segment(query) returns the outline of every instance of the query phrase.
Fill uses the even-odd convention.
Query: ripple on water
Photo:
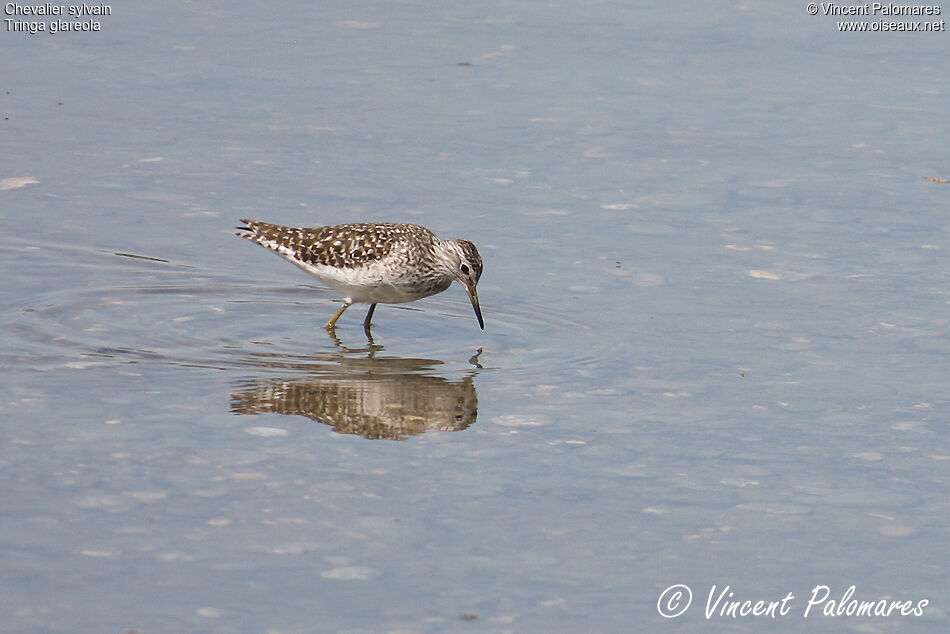
[[[520,302],[487,301],[488,331],[478,331],[464,294],[450,292],[414,304],[379,307],[374,341],[367,341],[360,326],[361,310],[337,330],[342,340],[328,337],[322,327],[323,319],[335,310],[337,299],[332,290],[308,285],[267,286],[149,256],[87,249],[0,244],[0,256],[13,261],[11,267],[25,273],[17,277],[14,301],[5,303],[2,317],[7,350],[37,369],[148,362],[242,370],[250,368],[318,371],[329,363],[337,364],[341,353],[349,358],[384,348],[397,355],[459,360],[459,368],[472,367],[467,362],[477,348],[485,349],[480,361],[487,369],[502,363],[507,370],[524,375],[543,374],[560,365],[581,366],[596,362],[597,353],[566,339],[582,336],[591,329],[549,307]],[[393,323],[394,310],[413,311],[413,316]],[[72,264],[64,270],[64,258]]]
[[[280,286],[148,256],[81,249],[6,248],[0,243],[0,256],[14,260],[12,269],[22,271],[13,301],[5,302],[1,313],[3,354],[14,356],[18,367],[41,371],[72,370],[137,364],[139,373],[143,365],[205,368],[234,374],[227,379],[232,413],[243,415],[274,413],[308,418],[341,433],[379,439],[404,439],[431,430],[462,431],[476,422],[478,407],[477,385],[502,368],[493,384],[494,402],[520,403],[529,392],[544,396],[545,412],[512,410],[491,420],[506,429],[550,424],[549,410],[560,399],[575,399],[596,388],[603,353],[584,343],[596,339],[593,329],[566,316],[575,312],[503,297],[486,300],[487,331],[479,331],[464,293],[459,288],[411,305],[379,306],[372,338],[363,334],[361,309],[337,328],[338,338],[329,336],[322,325],[340,301],[333,291],[303,283]],[[282,426],[248,419],[247,433],[263,437],[281,435]],[[73,263],[67,270],[60,267],[63,256]],[[220,381],[216,373],[205,380]]]
[[[553,389],[550,378],[566,368],[580,374],[598,362],[598,353],[577,342],[590,328],[552,308],[504,298],[486,298],[487,331],[479,331],[465,296],[458,288],[411,305],[380,306],[373,341],[363,335],[360,310],[336,330],[340,339],[329,338],[321,323],[336,310],[338,299],[333,291],[308,284],[308,278],[300,276],[301,284],[274,286],[233,275],[145,255],[70,247],[0,242],[0,257],[7,268],[18,273],[1,313],[3,353],[21,366],[40,371],[71,370],[127,364],[154,364],[211,368],[248,376],[279,375],[281,380],[317,375],[340,378],[344,374],[363,380],[368,373],[437,376],[449,381],[451,390],[459,391],[458,380],[473,370],[504,368],[509,389]],[[455,420],[437,424],[441,428],[461,425]],[[377,382],[373,389],[394,390]],[[412,316],[399,315],[396,310],[412,311]],[[466,400],[463,392],[451,398]],[[287,271],[291,283],[296,271]]]

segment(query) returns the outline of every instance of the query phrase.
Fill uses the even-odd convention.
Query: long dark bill
[[[469,296],[478,321],[480,328],[484,331],[484,324],[475,287],[471,286],[472,287],[466,287]]]

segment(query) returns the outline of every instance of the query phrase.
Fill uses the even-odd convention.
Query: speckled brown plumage
[[[368,327],[377,303],[398,303],[412,301],[444,291],[455,281],[459,281],[468,293],[480,325],[484,328],[475,288],[482,272],[482,261],[474,244],[462,239],[442,240],[424,226],[405,223],[355,223],[325,227],[297,228],[245,219],[238,235],[272,250],[344,295],[344,306],[326,325],[331,331],[338,319],[351,303],[362,302],[371,304],[363,327]]]
[[[277,250],[276,245],[292,249],[297,259],[310,264],[320,264],[343,269],[352,268],[392,256],[395,250],[409,243],[420,245],[430,245],[438,238],[429,230],[421,225],[389,223],[358,223],[308,228],[296,228],[250,220],[244,220],[251,235],[243,235],[263,246]]]

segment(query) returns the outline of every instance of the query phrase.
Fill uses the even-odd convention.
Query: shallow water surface
[[[948,617],[948,346],[947,94],[946,34],[837,33],[833,21],[799,7],[515,3],[492,7],[452,2],[438,8],[411,3],[314,6],[286,2],[263,14],[238,7],[116,7],[100,33],[0,36],[0,54],[15,61],[0,96],[5,151],[0,154],[0,478],[0,611],[10,632],[383,632],[872,631],[945,631]],[[232,235],[242,216],[299,226],[375,220],[412,222],[477,243],[486,267],[478,289],[487,328],[481,332],[461,287],[409,305],[379,306],[368,337],[356,306],[342,316],[334,337],[322,328],[340,299],[284,260]],[[919,615],[861,616],[835,610],[851,601],[927,603]],[[729,604],[779,601],[791,594],[786,615],[732,617]],[[673,619],[659,613],[687,594],[693,592],[689,610]]]

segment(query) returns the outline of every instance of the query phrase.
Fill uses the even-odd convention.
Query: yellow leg
[[[335,328],[335,324],[339,318],[349,306],[353,303],[351,299],[345,298],[342,306],[336,314],[326,323],[325,328],[330,331],[333,331]]]

